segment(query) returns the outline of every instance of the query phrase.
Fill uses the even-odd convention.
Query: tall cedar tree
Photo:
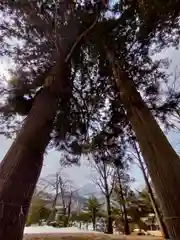
[[[43,157],[46,147],[52,138],[53,145],[60,149],[70,148],[70,153],[75,150],[76,153],[80,151],[76,141],[79,137],[82,142],[86,134],[86,123],[82,122],[81,119],[90,120],[87,118],[82,118],[82,114],[86,112],[82,106],[85,97],[91,101],[97,95],[89,95],[89,90],[93,85],[96,90],[96,82],[90,79],[91,84],[84,88],[85,81],[87,80],[88,72],[85,73],[86,77],[84,82],[73,81],[77,75],[83,74],[77,68],[73,67],[73,62],[70,58],[72,53],[82,36],[82,33],[86,34],[93,24],[90,17],[84,22],[81,14],[83,6],[76,4],[72,0],[51,2],[47,1],[17,1],[0,2],[0,13],[3,17],[0,23],[1,35],[1,56],[7,56],[12,58],[16,64],[17,68],[15,76],[15,87],[12,83],[9,88],[1,91],[7,94],[3,100],[6,103],[1,107],[2,117],[2,127],[4,121],[8,120],[5,131],[8,129],[14,130],[14,124],[17,131],[17,122],[16,114],[27,115],[29,109],[30,111],[28,115],[24,120],[23,124],[14,142],[0,165],[1,184],[0,195],[0,206],[1,212],[0,227],[0,239],[7,240],[13,239],[18,240],[22,239],[25,221],[33,192],[43,164]],[[95,5],[93,16],[97,17],[99,8]],[[22,107],[22,102],[27,103],[26,108]],[[83,97],[79,97],[83,88]],[[29,106],[30,100],[34,105]],[[77,125],[81,127],[76,128]]]
[[[15,3],[1,4],[1,11],[4,15],[4,19],[1,24],[2,53],[13,57],[20,69],[26,69],[23,81],[18,81],[23,88],[24,93],[28,86],[28,94],[36,92],[37,86],[43,86],[32,80],[40,76],[40,80],[45,79],[44,71],[48,77],[52,72],[47,74],[47,70],[54,62],[53,75],[57,76],[50,87],[43,89],[38,96],[18,138],[1,165],[2,172],[1,176],[9,181],[1,181],[7,191],[7,195],[1,190],[0,195],[6,210],[14,214],[15,218],[10,218],[18,222],[17,216],[22,207],[28,207],[31,193],[27,194],[26,200],[17,194],[20,198],[14,199],[13,188],[13,182],[24,184],[28,182],[26,189],[31,181],[33,189],[42,164],[43,153],[49,141],[54,122],[54,130],[51,136],[59,149],[63,141],[63,148],[71,147],[78,152],[82,151],[81,147],[71,139],[79,137],[82,143],[85,134],[77,134],[76,128],[72,128],[72,124],[62,133],[61,119],[71,116],[66,122],[74,123],[77,118],[70,114],[69,101],[75,108],[86,101],[86,118],[89,128],[89,119],[92,115],[87,110],[94,113],[96,108],[103,109],[105,102],[112,99],[111,89],[112,85],[116,85],[120,100],[124,107],[124,111],[127,115],[128,120],[131,124],[140,144],[141,150],[149,170],[158,195],[161,200],[171,237],[176,238],[179,233],[178,192],[174,193],[172,186],[179,182],[178,172],[179,166],[178,157],[169,144],[137,90],[141,91],[146,97],[146,102],[156,115],[158,110],[160,82],[165,80],[166,76],[161,70],[162,62],[152,62],[148,55],[150,41],[141,41],[146,38],[142,33],[142,22],[137,9],[136,1],[122,1],[115,18],[107,19],[101,17],[101,21],[97,22],[92,34],[85,38],[77,45],[71,62],[65,64],[67,71],[63,71],[63,81],[55,81],[60,78],[65,56],[79,34],[95,21],[97,13],[90,15],[90,11],[81,11],[82,5],[77,8],[70,4],[69,13],[62,16],[62,12],[67,13],[63,8],[58,8],[52,4],[46,4],[41,7],[39,1],[23,3],[16,1]],[[9,171],[15,165],[22,173],[27,169],[35,168],[38,172],[33,177],[28,170],[25,178],[23,182],[22,174],[16,175],[15,171],[7,178]],[[23,40],[19,46],[9,48],[9,43],[6,38],[8,36]],[[9,235],[11,231],[15,237],[23,230],[14,224],[13,230],[6,233],[2,226],[3,239],[8,239],[5,234]],[[12,111],[6,110],[6,117],[12,125]],[[14,164],[20,159],[26,158],[26,166]],[[160,113],[174,111],[172,107],[160,109]],[[53,53],[60,49],[61,56],[60,61]],[[75,82],[70,77],[69,72],[76,73]],[[57,111],[57,105],[65,108],[68,113],[61,110]],[[2,225],[7,225],[10,220],[7,216]],[[34,140],[34,135],[38,136],[38,147]],[[92,98],[88,99],[90,91],[90,87],[93,92]],[[14,208],[10,207],[10,199],[13,199]],[[80,128],[87,130],[87,126],[83,123]],[[58,44],[60,35],[64,44]],[[180,97],[176,93],[175,105]],[[32,166],[31,159],[37,159],[37,162],[33,161],[35,166]],[[91,81],[87,81],[88,74],[92,77]],[[39,119],[33,127],[34,119]],[[10,159],[11,164],[4,168]],[[37,166],[40,158],[42,162]],[[102,111],[98,110],[96,116]],[[98,104],[92,104],[95,100]],[[73,127],[78,125],[77,121]],[[23,216],[27,215],[25,210]],[[62,23],[66,22],[66,27]],[[71,66],[72,71],[68,71]],[[48,111],[46,105],[50,107]],[[30,165],[27,164],[29,158]],[[73,12],[77,14],[68,14]]]
[[[136,12],[136,8],[131,5],[128,9],[121,5],[121,13],[119,19],[105,21],[97,25],[94,32],[87,40],[89,49],[93,59],[96,58],[96,62],[99,62],[102,68],[108,64],[107,59],[113,70],[112,80],[114,80],[120,94],[120,99],[124,106],[129,121],[135,133],[155,188],[160,200],[164,214],[170,237],[178,239],[180,234],[179,223],[180,212],[178,206],[178,201],[180,193],[176,193],[177,186],[176,184],[180,182],[180,178],[178,173],[180,169],[180,164],[179,157],[174,150],[163,133],[152,114],[154,109],[157,115],[160,106],[157,105],[162,102],[159,100],[160,94],[161,81],[165,81],[165,76],[160,69],[163,61],[153,62],[149,56],[150,43],[148,40],[147,44],[140,39],[141,34],[141,22]],[[174,111],[179,102],[179,92],[174,92],[171,96],[175,96],[173,100],[175,104],[167,106],[165,103],[161,111],[168,112]],[[143,100],[142,96],[144,97],[145,101]]]
[[[95,196],[92,196],[88,198],[88,211],[90,215],[93,226],[93,229],[95,232],[96,228],[96,224],[98,216],[102,214],[100,214],[101,212],[101,207],[102,207],[98,200]]]

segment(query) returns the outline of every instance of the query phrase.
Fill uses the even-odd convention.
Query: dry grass
[[[65,233],[61,234],[55,234],[33,235],[29,235],[24,237],[24,240],[162,240],[161,238],[153,237],[147,237],[141,236],[143,237],[138,236],[134,236],[126,237],[118,235],[109,235],[98,233],[99,234],[87,233],[80,233],[82,234],[76,233],[71,234]]]

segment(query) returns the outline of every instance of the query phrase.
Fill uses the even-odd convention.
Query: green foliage
[[[59,215],[58,220],[57,218],[58,226],[61,227],[67,227],[67,226],[69,223],[69,217],[66,215]]]
[[[57,53],[57,45],[55,40],[58,33],[58,39],[67,39],[63,44],[68,44],[71,48],[73,36],[79,36],[87,27],[87,19],[90,25],[94,19],[94,13],[91,19],[87,10],[82,4],[78,4],[73,8],[72,13],[65,27],[62,23],[63,18],[69,5],[66,1],[62,1],[52,4],[49,2],[42,4],[42,1],[26,1],[26,4],[16,1],[12,3],[2,4],[0,8],[0,14],[5,14],[7,18],[12,20],[13,24],[9,25],[9,21],[5,18],[0,24],[0,29],[4,29],[0,37],[3,48],[1,55],[11,57],[16,64],[15,74],[19,77],[16,86],[16,90],[20,91],[23,98],[25,94],[34,96],[40,86],[42,87],[49,74],[52,67],[57,60],[56,51]],[[89,77],[89,71],[94,72],[93,68],[83,73],[83,80],[78,78],[81,74],[78,66],[74,64],[72,59],[64,72],[68,75],[64,77],[70,80],[69,84],[65,83],[63,90],[59,100],[59,108],[54,123],[54,127],[51,138],[51,144],[59,150],[68,151],[66,157],[71,161],[70,157],[72,152],[74,154],[73,159],[75,163],[82,151],[81,144],[84,143],[87,133],[87,129],[92,127],[90,122],[94,115],[91,110],[95,108],[97,100],[96,92],[99,88],[99,95],[104,91],[104,86],[98,86],[91,73]],[[11,89],[3,86],[1,90],[4,94],[6,100],[5,105],[1,110],[1,130],[6,134],[10,134],[16,132],[21,123],[17,118],[18,111],[12,111],[11,103],[7,100],[12,93]],[[7,36],[11,37],[21,44],[13,46],[5,40]],[[54,12],[56,8],[58,9],[56,18]],[[29,15],[30,11],[34,14]],[[11,130],[8,133],[7,129]],[[44,20],[48,18],[48,21]],[[59,37],[63,35],[63,38]]]
[[[147,210],[146,211],[150,213],[153,213],[154,212],[150,198],[148,192],[146,188],[142,189],[139,193],[139,200],[141,201],[142,205],[146,206]]]
[[[29,212],[26,223],[28,224],[26,225],[30,225],[36,223],[37,223],[41,220],[43,219],[47,220],[49,216],[50,212],[50,210],[45,207],[44,202],[43,200],[37,197],[34,197],[32,200],[31,205],[29,211]]]
[[[154,214],[154,210],[153,209],[149,198],[146,191],[143,189],[142,191],[137,193],[133,192],[130,193],[132,194],[129,194],[127,206],[128,215],[131,217],[131,222],[138,225],[140,227],[146,228],[147,227],[145,222],[143,220],[144,216],[148,218],[149,214],[152,213]]]
[[[173,112],[178,110],[180,105],[180,95],[179,90],[174,90],[170,93],[166,91],[162,92],[163,82],[168,83],[169,78],[164,69],[167,65],[167,61],[152,61],[150,54],[153,43],[155,47],[155,52],[159,51],[164,47],[174,43],[176,46],[179,42],[179,24],[177,20],[179,15],[179,8],[178,1],[166,1],[166,5],[160,0],[131,1],[127,0],[114,5],[108,14],[103,14],[90,34],[84,37],[73,53],[66,69],[64,69],[65,77],[68,81],[63,85],[62,93],[59,97],[59,106],[57,111],[51,136],[51,146],[67,152],[68,162],[77,162],[86,144],[90,144],[90,150],[95,152],[97,160],[108,161],[110,153],[110,161],[123,168],[122,160],[124,156],[126,136],[130,128],[125,109],[119,96],[119,91],[114,80],[111,67],[106,58],[107,47],[112,50],[119,62],[122,70],[128,74],[143,97],[152,113],[163,123],[168,124],[168,118]],[[10,1],[5,4],[0,3],[0,15],[5,16],[0,23],[0,55],[10,57],[17,64],[16,75],[18,75],[17,88],[22,92],[22,96],[35,94],[49,76],[51,67],[59,62],[59,57],[57,53],[57,46],[72,46],[74,37],[79,35],[94,22],[95,15],[90,15],[86,8],[81,4],[75,6],[68,19],[63,19],[65,11],[64,6],[59,7],[59,0],[57,6],[48,2],[42,6],[42,1]],[[8,99],[12,92],[11,86],[1,86],[1,91],[5,105],[1,110],[0,131],[9,134],[16,132],[21,123],[16,119],[18,111],[11,111],[11,105]],[[138,221],[150,211],[150,207],[140,199],[140,196],[126,188],[126,202],[129,214],[134,221]],[[94,223],[100,211],[100,206],[96,198],[91,198],[88,203],[89,213]],[[45,213],[43,206],[39,204],[31,209],[29,222],[37,222]],[[13,39],[20,44],[11,45],[9,39]],[[65,39],[61,43],[59,39]],[[175,34],[171,35],[174,30]]]
[[[142,189],[141,191],[137,192],[136,192],[129,187],[127,187],[126,183],[123,190],[126,209],[130,225],[132,224],[136,224],[140,227],[147,227],[143,220],[144,217],[149,218],[149,214],[154,214],[154,212],[148,193],[146,189]],[[114,206],[114,207],[112,211],[115,221],[123,222],[123,216],[122,201],[121,196],[117,187],[116,187],[113,193],[113,200],[118,204]]]
[[[91,196],[93,197],[89,197],[88,200],[88,208],[89,212],[94,212],[98,213],[100,211],[101,207],[101,205],[98,200],[95,196]]]
[[[100,204],[97,198],[93,196],[89,198],[88,201],[88,211],[92,221],[95,226],[97,217],[98,217],[102,215],[101,212],[101,208],[102,204]]]
[[[169,45],[171,42],[173,45],[177,45],[179,41],[179,23],[178,19],[180,12],[179,2],[176,0],[170,0],[163,2],[165,1],[159,0],[147,0],[143,1],[139,1],[138,8],[138,14],[142,23],[143,23],[141,27],[141,31],[143,34],[142,36],[147,38],[152,39],[152,37],[157,40],[156,42],[162,47]],[[172,34],[173,32],[173,39],[170,38],[170,34]]]

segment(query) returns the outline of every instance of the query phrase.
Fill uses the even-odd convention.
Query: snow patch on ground
[[[89,230],[88,232],[88,230],[84,230],[74,227],[60,228],[56,228],[49,226],[28,226],[30,227],[25,227],[24,232],[24,234],[42,234],[46,233],[44,234],[55,233],[101,233],[99,232]]]

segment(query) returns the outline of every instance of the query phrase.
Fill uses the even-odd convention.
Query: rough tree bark
[[[145,170],[145,168],[138,149],[135,141],[134,140],[133,146],[137,155],[137,156],[140,166],[148,191],[149,197],[157,219],[159,223],[160,228],[163,236],[165,239],[169,239],[169,236],[167,228],[164,221],[161,213],[157,204],[156,200],[154,196],[153,191],[148,178],[147,174]]]
[[[0,240],[21,240],[23,236],[23,231],[28,210],[33,193],[36,184],[42,168],[44,151],[49,142],[54,119],[58,105],[58,97],[62,91],[62,83],[68,83],[67,79],[63,79],[68,76],[65,70],[67,66],[62,59],[58,64],[58,71],[56,68],[56,75],[53,76],[53,83],[50,87],[46,88],[38,95],[33,107],[28,116],[19,134],[4,158],[0,165]],[[66,73],[66,76],[63,74]]]
[[[122,186],[120,173],[118,167],[117,169],[117,173],[119,186],[121,201],[122,199],[122,203],[123,215],[122,213],[124,220],[123,218],[124,224],[124,231],[126,235],[129,235],[130,233],[128,218],[128,214],[127,212],[125,199],[123,191],[123,187]]]
[[[0,165],[0,240],[21,240],[23,236],[23,231],[27,214],[34,189],[42,168],[44,151],[50,140],[50,136],[54,119],[58,105],[59,96],[63,97],[62,102],[66,102],[65,97],[68,97],[68,93],[71,87],[71,85],[67,77],[69,70],[68,65],[64,59],[69,60],[70,57],[77,45],[86,34],[97,24],[98,16],[97,17],[88,29],[78,36],[79,28],[76,19],[72,19],[73,13],[73,8],[70,8],[72,1],[65,1],[65,8],[61,9],[63,17],[65,15],[65,11],[72,12],[66,20],[69,21],[69,26],[65,35],[68,35],[59,43],[60,53],[61,59],[57,59],[56,64],[53,68],[53,73],[49,74],[53,77],[53,83],[49,88],[45,88],[38,96],[30,113],[28,116],[22,129],[3,160]]]
[[[161,205],[164,213],[164,218],[167,224],[168,231],[171,238],[178,240],[180,239],[180,210],[179,205],[180,193],[179,189],[180,181],[180,164],[179,157],[172,147],[151,113],[147,106],[142,99],[141,95],[137,90],[133,81],[126,72],[122,70],[120,62],[116,60],[112,52],[108,51],[108,59],[112,65],[114,77],[116,80],[117,85],[119,89],[120,97],[123,103],[126,110],[127,116],[130,122],[135,133],[140,146],[141,151],[151,177],[156,192],[160,200]]]

